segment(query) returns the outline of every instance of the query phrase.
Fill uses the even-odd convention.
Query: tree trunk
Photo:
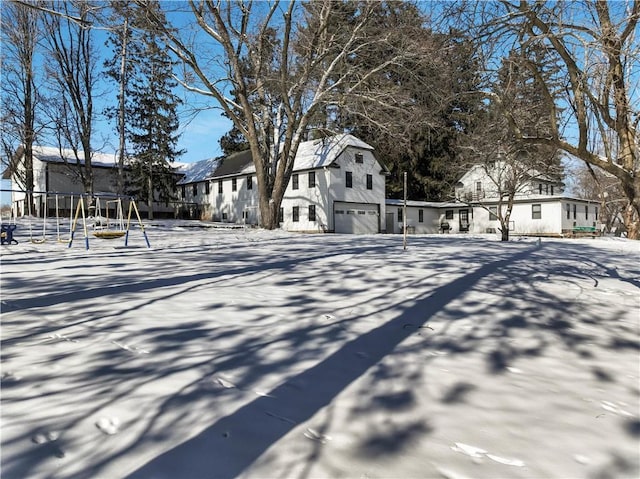
[[[508,225],[502,225],[501,232],[501,241],[506,242],[510,241],[509,240],[509,230]]]
[[[627,238],[636,240],[640,239],[640,202],[637,197],[635,202],[629,202],[624,210],[623,215],[623,220],[625,227],[627,231]]]
[[[149,220],[153,220],[153,204],[154,196],[152,176],[150,171],[148,179],[147,205],[148,211],[148,218]]]

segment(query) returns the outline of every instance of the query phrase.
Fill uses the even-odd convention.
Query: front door
[[[467,209],[463,209],[459,210],[459,228],[460,232],[468,232],[469,230],[469,210]]]
[[[395,225],[394,214],[392,213],[386,213],[386,232],[387,234],[391,234],[395,233]]]

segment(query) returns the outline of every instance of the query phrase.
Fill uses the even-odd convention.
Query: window
[[[575,203],[573,206],[573,219],[576,219],[577,217],[577,206]]]
[[[361,153],[356,153],[355,156],[355,162],[361,164],[363,163],[363,154]]]
[[[424,221],[424,211],[423,209],[419,209],[418,212],[418,221],[419,223],[423,223]]]
[[[309,205],[308,210],[308,217],[309,221],[316,221],[316,212],[315,205]]]
[[[585,205],[585,219],[589,220],[588,219],[589,213],[588,211],[589,209],[588,205]]]
[[[551,191],[551,195],[554,195],[554,185],[551,185],[550,188]]]
[[[298,190],[299,188],[299,180],[298,175],[297,173],[292,175],[292,189],[294,190]]]
[[[218,182],[218,194],[222,194],[223,192],[223,181],[221,180],[219,181]]]
[[[181,191],[182,197],[184,200],[186,197],[186,187],[184,185],[181,187]]]
[[[570,210],[571,212],[570,204],[567,203],[566,206],[566,219],[570,219]]]
[[[482,190],[482,183],[481,181],[477,181],[476,184],[476,192],[480,193]]]
[[[253,185],[252,176],[247,176],[247,190],[251,190],[253,189]]]
[[[497,206],[490,206],[489,209],[489,221],[494,221],[498,220],[497,213]]]
[[[292,221],[294,222],[298,222],[299,220],[299,208],[298,206],[294,206],[293,208],[292,215]]]
[[[346,185],[344,185],[348,188],[352,188],[353,186],[352,172],[348,171],[345,172],[346,176],[345,179]]]
[[[314,188],[316,185],[316,178],[315,173],[314,171],[310,171],[308,174],[308,187],[310,188]]]
[[[237,178],[232,178],[232,191],[237,191]]]
[[[403,208],[398,208],[397,210],[398,222],[402,222],[403,220]]]
[[[205,194],[208,195],[210,194],[210,183],[211,182],[207,181],[205,183]]]
[[[539,193],[541,196],[542,192],[542,184],[539,184]]]
[[[196,197],[198,194],[198,188],[197,183],[194,183],[192,189],[193,187],[193,191],[192,192],[194,197]]]
[[[454,216],[454,211],[452,210],[445,210],[445,219],[450,220],[452,220]]]
[[[367,174],[366,177],[366,189],[368,190],[372,190],[372,183],[373,177],[371,174]]]
[[[594,213],[595,215],[595,220],[598,220],[598,208],[596,205]]]
[[[541,219],[541,204],[533,204],[532,207],[532,219]]]

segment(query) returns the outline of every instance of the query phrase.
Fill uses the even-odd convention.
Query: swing
[[[123,237],[127,233],[124,229],[124,222],[121,198],[115,199],[117,200],[106,201],[106,215],[105,220],[106,229],[103,229],[105,226],[96,224],[94,226],[94,236],[101,239],[114,239]],[[116,230],[110,230],[109,211],[109,203],[116,203],[116,212],[117,220],[119,223],[120,229]],[[100,199],[96,198],[96,222],[102,223],[102,221],[100,206]]]
[[[132,217],[134,212],[140,229],[143,234],[147,248],[151,248],[149,240],[143,224],[137,207],[133,198],[129,203],[129,209],[126,224],[126,228],[124,228],[124,223],[121,199],[119,198],[113,201],[118,204],[121,230],[97,230],[93,233],[96,237],[109,238],[116,238],[124,236],[125,240],[124,247],[128,246],[128,240]],[[68,248],[72,247],[76,228],[80,217],[82,218],[85,243],[85,248],[89,250],[89,238],[86,218],[85,213],[85,208],[84,195],[80,195],[79,199],[70,229],[70,238],[68,244]],[[99,209],[99,202],[96,207]],[[94,234],[99,232],[99,236]]]
[[[29,230],[30,242],[36,244],[41,244],[46,242],[46,234],[47,212],[47,195],[45,192],[44,197],[44,208],[43,217],[42,238],[34,238],[33,236],[32,219],[32,210],[31,203],[35,200],[34,196],[28,203],[29,225]]]

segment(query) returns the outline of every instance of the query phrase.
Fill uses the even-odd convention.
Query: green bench
[[[579,236],[593,236],[591,237],[599,236],[600,232],[596,227],[592,226],[577,226],[572,228],[572,236],[576,237]]]

